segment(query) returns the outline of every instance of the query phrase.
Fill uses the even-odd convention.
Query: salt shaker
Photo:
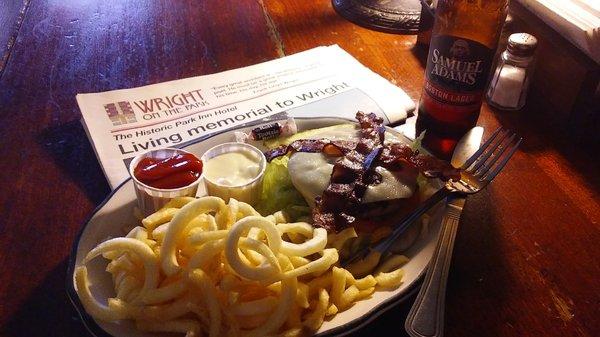
[[[490,83],[486,96],[490,105],[503,110],[520,110],[525,104],[527,92],[534,65],[534,52],[537,46],[537,39],[532,35],[525,33],[516,33],[509,36],[507,49],[502,53],[493,77]]]

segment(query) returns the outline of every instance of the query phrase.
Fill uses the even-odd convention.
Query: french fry
[[[178,211],[178,208],[163,208],[158,211],[148,216],[142,220],[142,224],[150,233],[158,226],[165,223],[169,222]]]
[[[356,285],[356,287],[360,290],[364,290],[373,287],[378,283],[372,275],[368,275],[360,279],[356,280],[350,271],[346,270],[345,269],[346,280],[346,284],[349,285]]]
[[[338,308],[338,310],[342,310],[342,311],[346,309],[353,304],[353,303],[357,298],[360,293],[359,289],[354,285],[352,285],[346,289],[341,296],[339,300],[339,305],[337,302],[336,305]]]
[[[209,337],[217,337],[220,335],[222,316],[219,301],[217,295],[217,291],[209,277],[200,269],[195,269],[190,274],[190,280],[201,290],[203,297],[208,309],[210,320],[209,333]]]
[[[302,308],[306,309],[309,305],[308,296],[309,292],[309,288],[307,284],[300,282],[298,282],[298,289],[296,299],[296,304]]]
[[[145,228],[140,226],[136,226],[128,232],[128,234],[124,237],[136,239],[145,243],[147,243],[148,235],[148,234]],[[108,251],[102,254],[103,257],[107,259],[113,260],[119,257],[125,253],[123,251],[119,251],[115,250],[117,251]]]
[[[332,248],[330,249],[324,249],[322,252],[323,255],[320,258],[305,265],[284,273],[284,277],[298,277],[302,275],[318,272],[324,271],[330,268],[334,263],[338,261],[338,257],[337,250]]]
[[[257,240],[262,241],[266,238],[264,231],[257,227],[254,227],[249,230],[247,237],[253,239]]]
[[[310,330],[314,331],[318,330],[323,323],[328,308],[329,302],[329,295],[325,289],[321,289],[319,292],[318,302],[316,303],[315,307],[312,312],[307,315],[306,320],[301,324]]]
[[[305,237],[303,235],[296,233],[288,232],[290,233],[285,233],[285,236],[290,240],[288,241],[296,244],[300,244],[304,242],[305,241]]]
[[[167,304],[143,306],[134,304],[115,298],[109,299],[108,304],[110,309],[121,313],[127,317],[142,320],[167,321],[175,319],[189,313],[191,309],[194,298],[187,296],[183,296]]]
[[[310,260],[304,257],[298,256],[290,256],[289,258],[292,264],[293,268],[298,268],[306,265],[307,264],[311,262]]]
[[[337,267],[333,267],[332,274],[331,298],[331,302],[335,304],[339,309],[341,304],[341,299],[345,289],[346,281],[346,277],[345,270]]]
[[[239,286],[239,301],[249,301],[258,299],[269,296],[277,296],[281,294],[281,282],[273,284],[279,287],[266,287],[255,282],[247,282]]]
[[[291,256],[306,256],[322,251],[325,247],[327,243],[327,231],[323,228],[315,228],[311,234],[311,238],[304,242],[299,244],[288,242],[282,240],[281,249],[281,253]]]
[[[246,302],[240,302],[233,305],[229,308],[230,312],[235,315],[241,315],[245,316],[265,314],[270,312],[274,309],[278,302],[276,297],[269,296],[259,299]]]
[[[89,283],[87,269],[84,265],[76,268],[74,277],[76,289],[80,299],[85,309],[89,314],[98,319],[104,321],[114,321],[128,318],[123,313],[117,312],[98,302],[91,293],[89,287]]]
[[[374,272],[373,274],[376,274],[382,272],[389,272],[399,268],[408,262],[409,260],[406,256],[402,255],[392,255],[384,261],[381,264]]]
[[[346,284],[349,285],[353,285],[355,284],[356,280],[352,274],[348,270],[344,269],[345,276],[346,280]]]
[[[227,240],[227,247],[236,247],[239,239],[252,228],[259,228],[266,234],[268,241],[269,247],[274,253],[278,253],[280,250],[282,241],[280,235],[275,226],[264,218],[256,216],[249,216],[238,221],[230,230]],[[226,251],[233,250],[228,248]]]
[[[116,290],[117,293],[116,297],[127,301],[131,300],[130,294],[136,289],[140,289],[142,287],[142,283],[135,277],[130,275],[126,275],[120,283]]]
[[[341,250],[348,241],[349,240],[358,236],[354,228],[353,227],[349,227],[345,229],[336,234],[330,234],[328,238],[328,242],[331,247],[335,248],[339,251]]]
[[[330,304],[325,315],[327,316],[331,316],[337,314],[339,310],[338,309],[336,305],[332,303],[333,304]]]
[[[128,276],[127,272],[123,270],[119,271],[114,275],[113,282],[115,286],[115,291],[119,291],[118,290],[126,277]]]
[[[169,226],[169,222],[167,222],[162,224],[155,227],[151,232],[151,234],[152,238],[159,242],[163,241],[167,230]]]
[[[158,268],[157,258],[152,250],[145,244],[135,239],[129,238],[113,238],[98,245],[87,254],[83,262],[84,264],[107,251],[118,250],[128,250],[136,254],[143,262],[145,273],[144,283],[141,292],[144,293],[156,288],[158,284],[159,273]]]
[[[122,252],[120,256],[110,262],[107,266],[106,270],[114,274],[120,271],[125,271],[132,272],[138,268],[131,260],[128,254]],[[114,252],[113,250],[108,252]]]
[[[369,274],[376,267],[379,262],[381,256],[380,252],[372,251],[363,259],[355,262],[348,267],[348,271],[350,271],[354,277],[363,277]]]
[[[175,197],[165,204],[162,208],[180,208],[193,201],[197,199],[193,197]]]
[[[376,279],[372,275],[368,275],[363,278],[359,279],[355,281],[354,286],[355,284],[360,291],[365,290],[374,287],[377,283]]]
[[[247,332],[247,337],[261,337],[277,331],[285,322],[290,309],[294,302],[294,297],[296,293],[297,281],[295,278],[285,278],[281,281],[282,289],[280,298],[276,308],[263,325],[253,330]]]
[[[207,231],[214,231],[218,230],[218,226],[215,218],[211,215],[202,213],[193,218],[184,229],[184,233],[190,233],[191,230],[195,229],[199,229]]]
[[[275,221],[276,224],[287,223],[288,221],[286,217],[282,211],[278,211],[273,214]]]
[[[180,280],[158,288],[151,292],[145,293],[141,300],[143,303],[148,305],[153,304],[163,303],[174,299],[180,296],[187,291],[188,287],[187,281],[181,278]]]
[[[244,202],[238,202],[238,219],[239,219],[250,216],[260,216],[260,214],[250,205]]]
[[[375,279],[377,280],[377,284],[382,287],[389,288],[397,287],[401,284],[404,273],[403,269],[398,269],[391,272],[385,273],[386,272],[381,272],[375,275]]]
[[[282,235],[285,233],[301,234],[305,237],[312,237],[314,229],[310,224],[301,222],[294,223],[278,223],[276,227],[280,234]]]
[[[224,238],[219,240],[211,241],[202,246],[190,259],[187,266],[188,270],[192,270],[201,266],[220,253],[223,249],[225,245]]]
[[[226,208],[224,201],[216,197],[204,197],[193,201],[183,206],[171,220],[171,223],[166,233],[160,252],[161,264],[163,272],[167,275],[172,275],[178,272],[180,268],[176,258],[177,244],[180,240],[184,230],[189,222],[200,213],[217,212],[217,217],[222,209]]]
[[[132,228],[128,234],[125,237],[137,239],[141,241],[148,239],[148,233],[146,229],[145,228],[140,226],[135,226],[137,227]]]
[[[224,238],[227,236],[228,232],[227,230],[215,230],[213,231],[198,231],[191,235],[187,238],[187,242],[192,245],[201,245],[207,242],[216,240]]]
[[[374,293],[375,289],[375,287],[370,287],[368,288],[363,290],[359,290],[359,292],[355,299],[355,301],[359,301],[366,298],[370,296]]]
[[[328,272],[323,275],[315,278],[309,281],[307,284],[309,288],[309,297],[315,295],[313,294],[317,294],[320,289],[327,289],[331,287],[332,283],[332,272]]]
[[[240,247],[258,252],[264,257],[268,263],[257,266],[252,265],[243,261],[238,251],[237,246],[227,247],[230,242],[231,237],[228,237],[225,252],[227,261],[237,274],[249,280],[270,280],[278,277],[281,273],[280,265],[277,258],[269,247],[265,244],[259,241],[247,238],[237,238]]]

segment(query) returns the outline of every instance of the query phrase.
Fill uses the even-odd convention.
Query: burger
[[[312,130],[296,135],[292,141],[266,152],[268,160],[285,155],[289,155],[287,166],[291,182],[312,210],[313,225],[326,228],[329,232],[337,232],[352,225],[358,232],[371,232],[382,226],[392,227],[405,215],[411,212],[422,201],[425,191],[422,177],[448,179],[456,175],[456,171],[447,163],[430,156],[415,148],[412,143],[400,135],[387,131],[381,119],[375,115],[358,112],[356,116],[359,124],[345,124]]]

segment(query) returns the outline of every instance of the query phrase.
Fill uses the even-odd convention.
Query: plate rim
[[[74,239],[69,256],[66,281],[66,290],[67,296],[76,310],[81,321],[87,330],[95,337],[115,337],[105,330],[96,322],[92,316],[87,313],[75,289],[74,276],[77,253],[80,241],[83,234],[92,219],[111,199],[119,190],[133,179],[129,177],[112,190],[84,221],[80,227]],[[424,275],[427,269],[426,266],[417,276],[414,282],[402,293],[387,299],[372,308],[360,317],[326,331],[314,335],[314,337],[341,337],[362,328],[387,311],[411,297],[419,290]],[[194,140],[174,147],[182,149],[207,140],[222,134],[244,128],[265,123],[265,120],[252,123],[243,124],[238,127],[202,136]],[[308,121],[327,120],[337,120],[341,122],[355,122],[354,119],[338,117],[295,117],[295,119]],[[385,126],[408,139],[405,135],[389,126]]]

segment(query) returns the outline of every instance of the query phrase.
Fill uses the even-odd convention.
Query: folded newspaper
[[[405,92],[364,66],[337,45],[319,47],[289,56],[255,65],[214,74],[183,79],[135,88],[98,93],[78,94],[77,101],[83,116],[82,122],[111,188],[115,188],[129,177],[127,164],[137,155],[146,151],[168,147],[179,147],[211,134],[257,122],[266,117],[284,112],[293,117],[340,117],[352,119],[357,111],[374,112],[383,117],[386,123],[400,123],[415,109],[414,104]]]

